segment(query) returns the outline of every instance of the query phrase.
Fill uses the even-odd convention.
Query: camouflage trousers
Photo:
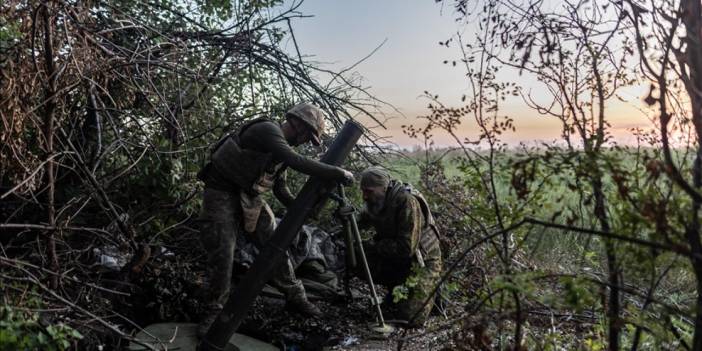
[[[367,258],[374,282],[388,287],[391,293],[397,288],[404,292],[405,298],[400,299],[397,303],[392,303],[397,311],[397,319],[408,321],[413,326],[420,326],[424,324],[434,306],[434,296],[429,297],[441,278],[442,266],[441,256],[425,260],[425,267],[420,267],[416,259],[396,258],[377,254],[373,247],[367,247],[366,252]]]
[[[205,288],[205,297],[207,306],[212,309],[221,309],[229,297],[237,232],[244,231],[242,212],[239,193],[222,191],[206,187],[203,196],[203,204],[200,216],[200,240],[207,253],[207,270],[208,284]],[[294,268],[289,252],[286,252],[287,258],[277,269],[270,283],[283,292],[288,300],[293,300],[306,297],[304,288],[301,281],[295,277]],[[252,237],[254,244],[260,249],[273,234],[276,226],[273,214],[269,206],[264,203],[254,233],[249,233]]]

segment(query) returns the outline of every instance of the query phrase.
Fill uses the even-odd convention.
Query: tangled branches
[[[76,272],[78,265],[94,265],[93,249],[109,246],[131,260],[120,269],[118,281],[135,282],[158,254],[155,250],[175,234],[183,235],[193,232],[190,225],[199,205],[194,199],[199,187],[194,177],[207,156],[208,146],[221,135],[249,119],[261,116],[281,116],[289,106],[300,101],[314,101],[328,112],[334,129],[357,114],[373,115],[379,102],[351,77],[319,68],[306,61],[297,49],[292,55],[282,48],[284,38],[294,38],[290,20],[300,16],[298,1],[281,10],[280,1],[241,1],[216,4],[211,2],[53,1],[9,0],[0,5],[0,206],[1,255],[0,268],[5,280],[31,273],[34,278],[20,282],[40,288],[37,294],[53,293],[52,301],[75,311],[86,310],[87,301],[98,302],[95,295],[68,288],[65,272]],[[98,278],[88,268],[75,275],[82,282]],[[107,303],[92,311],[115,311]],[[132,290],[114,288],[120,295]],[[321,75],[328,75],[328,82],[320,82]],[[99,292],[100,282],[91,282]]]

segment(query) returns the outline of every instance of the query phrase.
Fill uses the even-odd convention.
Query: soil
[[[360,297],[350,301],[341,299],[335,301],[321,300],[315,302],[325,314],[319,318],[307,318],[287,311],[281,298],[258,297],[249,316],[238,332],[269,342],[286,350],[430,350],[451,349],[451,328],[440,327],[448,321],[443,315],[433,314],[424,326],[427,328],[409,329],[401,328],[401,321],[388,320],[388,324],[396,326],[395,331],[386,336],[373,331],[373,327],[378,326],[377,315],[370,303],[370,292],[367,284],[355,278],[350,284],[360,292]],[[386,292],[383,287],[377,286],[382,297]],[[385,317],[392,318],[390,311],[385,311]],[[401,343],[402,347],[397,346]]]

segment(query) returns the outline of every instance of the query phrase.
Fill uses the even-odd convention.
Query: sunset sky
[[[468,92],[464,69],[443,64],[444,60],[456,59],[460,53],[456,47],[447,48],[438,44],[454,35],[459,31],[468,39],[474,32],[474,27],[456,21],[452,8],[429,0],[402,1],[398,0],[373,1],[367,0],[346,1],[336,0],[305,0],[298,11],[311,17],[295,19],[292,24],[302,54],[330,69],[341,69],[352,65],[372,52],[376,47],[385,42],[372,56],[353,69],[364,77],[364,83],[374,95],[396,107],[403,115],[397,114],[389,108],[384,109],[385,113],[392,118],[387,125],[390,129],[386,132],[399,146],[407,147],[420,143],[403,135],[399,126],[416,121],[416,116],[428,114],[428,101],[420,96],[426,90],[439,95],[443,103],[459,107],[461,96]],[[515,119],[516,133],[504,136],[504,140],[513,145],[523,142],[529,144],[557,139],[560,133],[559,124],[555,119],[538,115],[525,107],[521,101],[515,99],[503,106],[504,113]],[[628,129],[635,127],[650,127],[648,120],[637,107],[645,91],[640,88],[628,88],[620,93],[630,103],[618,103],[607,107],[609,120],[612,125],[611,132],[619,142],[627,143],[634,139]],[[538,93],[543,90],[535,80],[515,75],[510,77],[526,90]],[[467,123],[461,131],[463,137],[474,135],[474,129]],[[443,136],[437,136],[437,144],[444,146],[454,144]],[[292,49],[292,42],[287,42],[287,49]]]

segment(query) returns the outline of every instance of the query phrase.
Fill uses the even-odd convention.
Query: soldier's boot
[[[300,314],[307,317],[318,317],[322,316],[321,310],[316,306],[309,302],[302,282],[296,278],[292,262],[287,252],[288,257],[285,263],[279,266],[277,271],[274,275],[272,281],[275,286],[285,294],[286,298],[286,309]]]
[[[209,309],[205,315],[201,320],[198,325],[196,330],[196,334],[199,339],[202,339],[206,334],[209,329],[214,322],[221,311],[222,310],[221,306],[217,306]]]
[[[319,308],[313,304],[304,296],[295,296],[291,297],[286,300],[286,309],[293,312],[300,314],[306,317],[321,317],[323,314]]]

